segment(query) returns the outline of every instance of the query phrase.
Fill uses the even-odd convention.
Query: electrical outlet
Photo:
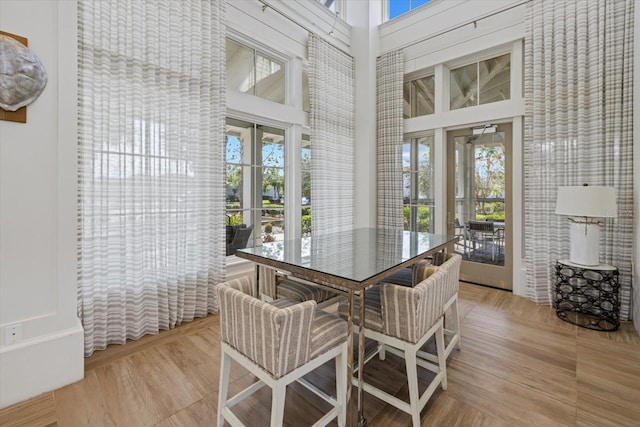
[[[16,325],[7,326],[5,329],[5,345],[14,344],[18,342],[22,339],[22,324],[14,324]]]

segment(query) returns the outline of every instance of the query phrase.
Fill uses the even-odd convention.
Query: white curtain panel
[[[311,166],[312,228],[312,233],[317,235],[352,229],[354,225],[355,144],[354,119],[355,90],[354,85],[354,62],[353,58],[314,34],[310,34],[308,45],[309,57],[309,82],[311,142],[313,160]]]
[[[402,164],[403,126],[403,92],[404,58],[402,50],[397,50],[383,55],[377,59],[377,189],[377,227],[392,228],[403,228],[403,187]]]
[[[590,184],[615,187],[619,216],[613,220],[606,220],[601,232],[600,262],[619,267],[621,287],[621,320],[629,319],[630,307],[633,218],[632,100],[633,28],[633,0],[600,1],[582,0],[551,1],[533,0],[527,6],[525,49],[525,97],[526,101],[524,162],[525,168],[525,216],[527,285],[528,297],[539,303],[552,303],[556,260],[568,258],[570,244],[568,219],[554,214],[558,186]]]
[[[182,0],[160,1],[130,0],[106,1],[80,0],[78,5],[79,21],[79,164],[78,309],[85,331],[85,352],[87,356],[108,345],[142,337],[218,311],[218,302],[214,286],[224,280],[225,257],[224,212],[224,176],[225,50],[224,0]]]

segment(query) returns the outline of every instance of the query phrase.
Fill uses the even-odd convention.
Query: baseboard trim
[[[70,384],[83,378],[84,374],[84,332],[81,324],[79,319],[74,327],[14,345],[3,347],[0,352],[0,409]]]

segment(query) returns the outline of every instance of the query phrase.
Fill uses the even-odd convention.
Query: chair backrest
[[[445,281],[445,272],[437,269],[431,275],[415,286],[413,288],[384,282],[380,284],[380,297],[383,321],[382,332],[386,335],[392,336],[408,342],[417,343],[431,327],[443,314],[443,296]]]
[[[258,289],[260,296],[264,295],[273,299],[277,299],[277,292],[276,288],[277,284],[276,270],[268,266],[258,265]]]
[[[469,221],[468,224],[468,229],[474,231],[489,232],[493,233],[494,229],[494,225],[492,221]]]
[[[220,331],[222,341],[226,343],[261,367],[275,378],[279,378],[308,361],[310,356],[311,328],[315,315],[316,301],[307,301],[279,309],[244,292],[250,287],[254,289],[250,279],[244,277],[226,282],[218,285],[220,304]]]
[[[443,302],[447,302],[459,289],[459,279],[461,263],[462,259],[461,255],[451,252],[439,253],[434,256],[433,261],[434,265],[440,270],[445,271],[445,283],[443,295]]]
[[[226,251],[226,256],[235,254],[236,250],[246,247],[251,234],[253,230],[253,225],[243,228],[237,228],[231,242],[227,244]]]

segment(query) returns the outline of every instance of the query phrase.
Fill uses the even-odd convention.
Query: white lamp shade
[[[617,217],[617,207],[615,191],[614,187],[594,186],[566,186],[558,188],[558,192],[555,213],[561,215],[581,217],[604,218]]]

